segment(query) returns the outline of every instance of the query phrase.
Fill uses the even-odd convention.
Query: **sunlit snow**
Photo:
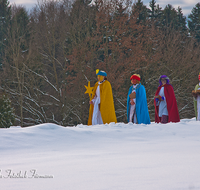
[[[140,125],[130,123],[126,124],[122,123],[91,126],[81,125],[74,127],[63,127],[53,124],[43,124],[25,128],[17,127],[13,127],[6,129],[0,129],[0,153],[1,157],[0,162],[0,189],[7,190],[192,190],[200,190],[200,123],[194,119],[184,119],[179,123]]]

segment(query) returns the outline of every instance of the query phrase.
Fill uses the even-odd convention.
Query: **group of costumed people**
[[[89,103],[91,107],[89,113],[88,125],[104,124],[114,122],[116,123],[117,121],[114,104],[111,84],[107,79],[107,73],[104,71],[96,70],[96,74],[98,80],[94,86],[92,94],[92,98]],[[159,79],[159,85],[155,94],[154,100],[155,112],[155,122],[158,123],[179,122],[180,120],[177,103],[172,85],[169,83],[169,79],[166,75],[162,75]],[[127,99],[127,121],[138,124],[151,124],[150,120],[147,102],[146,92],[145,88],[141,83],[141,78],[139,74],[133,74],[130,78],[131,83],[131,87],[129,89]],[[200,120],[200,74],[199,77],[199,84],[197,84],[193,93],[197,120]]]

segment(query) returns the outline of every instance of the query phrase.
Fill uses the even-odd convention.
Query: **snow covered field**
[[[5,190],[200,190],[200,122],[195,121],[195,119],[184,119],[179,123],[170,123],[165,125],[152,123],[149,125],[136,125],[131,123],[127,124],[122,123],[91,126],[81,125],[74,127],[63,127],[53,124],[44,124],[26,128],[14,127],[7,129],[0,129],[0,189]]]

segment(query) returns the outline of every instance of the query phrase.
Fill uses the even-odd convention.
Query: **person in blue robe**
[[[127,99],[127,118],[128,122],[131,122],[139,124],[150,124],[150,119],[149,115],[147,102],[146,93],[145,87],[140,83],[141,78],[139,74],[135,74],[130,77],[130,79],[132,84],[130,88],[129,89]]]

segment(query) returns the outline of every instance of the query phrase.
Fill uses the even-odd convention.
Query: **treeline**
[[[16,125],[26,126],[49,122],[55,123],[66,126],[75,125],[80,123],[87,124],[89,105],[89,96],[83,93],[87,90],[83,87],[91,80],[92,87],[96,81],[95,69],[105,70],[112,85],[117,118],[119,122],[126,122],[126,101],[128,89],[130,85],[130,76],[135,73],[140,73],[142,80],[142,84],[146,87],[149,110],[152,121],[154,120],[154,113],[153,98],[158,85],[158,77],[164,74],[168,75],[175,92],[181,118],[194,117],[193,105],[191,92],[198,81],[198,73],[200,69],[199,57],[200,53],[199,43],[200,39],[200,3],[195,5],[187,21],[180,7],[176,10],[169,4],[163,9],[153,0],[149,4],[150,8],[146,7],[141,0],[135,2],[122,0],[106,1],[99,0],[92,3],[88,0],[77,0],[73,2],[69,0],[53,1],[41,1],[28,13],[24,7],[9,4],[8,0],[0,0],[0,71],[1,77],[0,88],[1,92],[9,96],[15,111]]]

